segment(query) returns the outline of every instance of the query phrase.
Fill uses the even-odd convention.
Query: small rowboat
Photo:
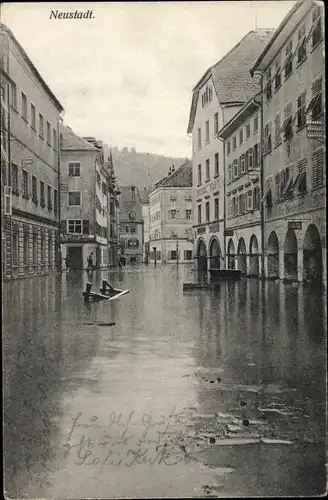
[[[120,297],[130,292],[128,291],[130,290],[125,290],[117,289],[111,286],[107,280],[103,280],[102,282],[102,286],[100,289],[100,293],[102,296],[106,296],[109,300],[112,300]]]

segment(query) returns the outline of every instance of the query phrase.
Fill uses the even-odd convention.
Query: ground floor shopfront
[[[166,239],[156,240],[150,241],[149,246],[149,250],[150,262],[154,263],[163,264],[188,263],[192,262],[193,258],[193,243],[186,239],[179,239],[173,238],[171,239]]]
[[[88,238],[82,239],[75,238],[75,240],[70,239],[69,241],[62,240],[61,247],[62,266],[63,268],[67,267],[68,262],[69,267],[76,270],[80,270],[87,269],[88,263],[88,256],[92,256],[93,265],[95,269],[101,269],[109,267],[110,263],[110,250],[108,245],[97,243],[94,238]]]
[[[2,280],[8,280],[48,274],[60,268],[59,237],[59,227],[57,223],[51,221],[32,219],[13,214],[12,216],[3,216],[2,225]]]

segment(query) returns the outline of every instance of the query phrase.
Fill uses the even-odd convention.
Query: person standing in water
[[[92,272],[93,270],[93,252],[91,252],[88,257],[87,262],[87,272]]]

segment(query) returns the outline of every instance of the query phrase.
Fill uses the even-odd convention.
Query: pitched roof
[[[250,69],[259,55],[271,38],[275,29],[259,29],[248,32],[220,61],[208,69],[193,89],[193,95],[187,132],[191,134],[193,127],[196,113],[199,91],[201,87],[208,78],[212,77],[218,100],[220,104],[236,103],[243,104],[255,94],[257,93],[259,87],[257,81],[253,80],[250,74]]]
[[[0,27],[1,31],[7,33],[12,40],[16,45],[20,51],[23,57],[30,68],[45,90],[52,100],[56,107],[61,113],[64,109],[56,97],[46,83],[36,68],[24,49],[18,41],[10,29],[5,25],[1,22]]]
[[[156,187],[192,187],[192,165],[190,160],[187,160],[186,162],[174,171],[174,173],[163,179],[163,180],[156,184]]]
[[[92,151],[99,152],[98,148],[95,147],[84,139],[75,134],[70,127],[62,125],[61,123],[60,127],[61,141],[61,150],[68,151],[73,151],[71,150],[80,151]]]

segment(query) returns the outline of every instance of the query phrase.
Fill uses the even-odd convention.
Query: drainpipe
[[[260,70],[256,70],[253,74],[257,73],[260,75],[261,83],[260,85],[261,89],[261,101],[259,104],[254,98],[254,102],[258,107],[260,111],[260,200],[262,200],[264,193],[264,168],[263,145],[263,103],[264,97],[263,78],[263,74]],[[261,271],[262,279],[266,278],[265,277],[264,247],[265,242],[264,233],[264,202],[260,201],[260,216],[261,238],[261,246],[262,250],[261,255]]]
[[[10,86],[7,82],[6,88],[7,92],[8,117],[7,118],[8,140],[7,139],[8,147],[8,185],[12,186],[11,158],[11,115],[10,92]],[[13,233],[12,210],[12,198],[11,201],[11,206],[10,225],[10,246],[11,252],[10,259],[11,263],[10,270],[10,278],[13,279]],[[9,61],[10,57],[10,44],[8,35],[7,38],[7,48],[6,46],[7,54],[7,74],[9,77],[10,65]],[[13,197],[12,189],[11,191],[11,196]]]

